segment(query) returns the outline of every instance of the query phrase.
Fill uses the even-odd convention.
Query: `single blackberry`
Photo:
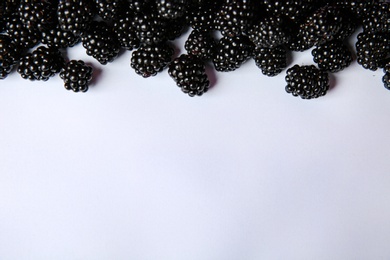
[[[220,10],[217,15],[217,21],[219,28],[222,34],[230,37],[246,33],[251,25],[255,10],[255,2],[252,0],[224,0]]]
[[[318,9],[311,15],[307,18],[305,22],[301,24],[300,29],[300,33],[305,41],[313,45],[317,44],[321,44],[327,41],[332,40],[341,28],[343,22],[341,10],[339,7],[331,5],[327,5]]]
[[[279,46],[272,48],[260,47],[256,47],[254,51],[253,57],[258,68],[260,68],[263,74],[272,77],[277,75],[281,72],[287,67],[287,52],[285,48],[281,46]]]
[[[6,22],[7,20],[17,9],[19,2],[18,0],[4,0],[0,1],[0,32],[3,32],[5,29]]]
[[[365,14],[362,22],[363,24],[363,30],[366,31],[374,33],[377,32],[385,32],[390,33],[390,3],[386,3],[382,2],[384,3],[379,3],[375,5],[373,5],[369,12]]]
[[[297,34],[291,34],[290,37],[289,41],[285,44],[288,50],[293,51],[302,52],[311,48],[312,46],[313,48],[313,44],[305,40],[301,35]]]
[[[138,37],[141,43],[146,44],[153,44],[165,41],[167,38],[167,20],[160,17],[155,10],[150,10],[150,12],[135,13],[135,16],[133,20],[133,26]]]
[[[250,39],[256,46],[272,48],[287,43],[290,39],[290,33],[288,27],[282,17],[274,16],[268,16],[259,21],[260,22],[255,23],[249,31],[248,35]]]
[[[187,22],[193,29],[209,31],[213,30],[218,29],[218,24],[216,20],[218,12],[219,12],[222,4],[222,0],[218,0],[216,1],[207,1],[202,4],[195,4],[191,6],[188,10],[186,14],[186,18]]]
[[[341,41],[334,40],[317,46],[312,50],[313,59],[315,63],[317,63],[318,67],[322,70],[332,72],[337,72],[342,70],[350,65],[352,61],[352,53],[345,44]]]
[[[389,90],[390,90],[390,62],[389,62],[385,65],[384,70],[383,68],[385,74],[384,75],[382,79],[383,83],[384,83],[384,87]]]
[[[90,25],[89,29],[83,32],[81,38],[82,44],[86,51],[87,55],[94,57],[100,63],[104,65],[108,63],[113,61],[118,55],[120,50],[120,46],[118,41],[113,32],[111,27],[107,25],[104,21],[93,21]]]
[[[57,18],[56,14],[58,2],[57,0],[20,0],[18,11],[22,22],[29,28],[34,27],[41,31],[45,29],[49,29],[54,28],[57,22]]]
[[[35,46],[40,42],[41,36],[39,32],[36,28],[31,27],[27,27],[20,19],[20,17],[16,15],[12,15],[7,19],[6,26],[6,32],[11,38],[14,43],[22,49],[26,49],[31,48]]]
[[[59,0],[57,12],[58,19],[58,23],[60,24],[62,30],[71,32],[75,35],[80,35],[80,33],[88,28],[88,26],[94,15],[93,6],[91,0]]]
[[[172,47],[168,44],[166,42],[152,45],[144,45],[139,48],[132,53],[131,62],[131,66],[135,71],[139,75],[145,78],[157,75],[157,73],[162,71],[171,62],[174,51]]]
[[[347,10],[352,14],[353,14],[355,18],[361,19],[372,7],[377,0],[358,0],[354,1],[350,0],[337,0],[335,4]]]
[[[163,17],[167,19],[175,19],[180,17],[183,16],[188,6],[189,2],[188,0],[157,0],[157,9],[159,14]]]
[[[185,43],[185,48],[189,54],[196,56],[202,60],[207,60],[212,59],[213,56],[215,51],[216,43],[212,36],[211,36],[209,32],[205,31],[193,30],[190,34],[188,38]]]
[[[285,79],[287,83],[285,90],[294,96],[299,96],[303,99],[308,99],[317,98],[326,95],[329,88],[329,80],[327,72],[317,69],[314,65],[310,65],[304,66],[295,65],[286,71],[286,75]]]
[[[45,46],[40,46],[35,50],[31,53],[29,53],[25,56],[21,58],[19,62],[19,66],[17,70],[21,77],[25,79],[33,80],[39,80],[46,81],[60,71],[64,64],[64,59],[58,49],[43,47]]]
[[[122,11],[122,10],[126,8],[125,4],[125,0],[94,0],[97,14],[104,20],[110,20],[116,18]]]
[[[213,62],[214,66],[217,71],[224,72],[233,71],[239,68],[245,61],[249,59],[253,52],[254,46],[252,42],[245,36],[241,35],[242,36],[229,37],[225,36],[220,39],[216,46],[216,50],[213,58]]]
[[[275,15],[287,17],[292,20],[298,22],[309,15],[318,8],[318,2],[320,1],[313,0],[285,1],[266,0],[261,1],[266,8],[266,11],[271,14],[275,14]]]
[[[49,29],[44,29],[42,32],[42,37],[41,42],[46,45],[50,47],[59,48],[63,48],[72,47],[78,43],[80,42],[81,38],[68,31],[63,31],[59,25],[58,24],[55,28]]]
[[[137,36],[137,34],[134,28],[132,23],[134,18],[133,19],[134,14],[133,11],[128,10],[124,14],[117,17],[118,18],[114,20],[113,26],[113,30],[119,42],[120,46],[128,50],[132,50],[139,47],[140,43],[140,41]]]
[[[5,79],[11,72],[14,67],[14,66],[18,59],[18,51],[16,47],[12,42],[11,38],[7,35],[4,35],[0,34],[0,79]]]
[[[186,54],[182,54],[182,55],[175,59],[170,63],[168,71],[169,75],[173,78],[177,85],[185,93],[192,97],[196,96],[200,96],[207,92],[209,88],[210,83],[207,76],[205,69],[205,65],[203,61],[199,59],[195,56]]]
[[[386,33],[372,33],[363,31],[362,33],[358,34],[357,38],[356,47],[357,60],[358,64],[362,65],[366,69],[375,71],[379,68],[383,68],[385,60],[389,57],[390,51],[390,43],[389,45],[390,34]]]
[[[93,72],[93,68],[85,63],[81,60],[72,60],[67,62],[60,72],[59,77],[64,81],[64,85],[65,89],[70,90],[74,92],[87,92],[89,83],[91,81]]]
[[[127,0],[129,8],[133,11],[138,12],[142,12],[147,9],[152,8],[155,6],[155,1],[151,0]]]

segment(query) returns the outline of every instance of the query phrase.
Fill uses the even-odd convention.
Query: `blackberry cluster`
[[[390,33],[390,3],[380,3],[382,4],[377,4],[372,6],[372,7],[367,14],[365,14],[362,22],[364,31]]]
[[[107,20],[111,20],[115,18],[121,13],[124,8],[126,8],[124,0],[94,0],[97,14],[104,20],[109,21]]]
[[[25,49],[32,48],[37,45],[40,41],[41,40],[41,36],[38,30],[34,27],[29,27],[24,24],[21,20],[19,16],[15,14],[13,14],[6,20],[5,31],[11,38],[14,43],[22,49]]]
[[[32,1],[30,0],[20,0],[18,11],[22,22],[28,27],[34,27],[41,31],[41,30],[48,29],[55,27],[57,20],[56,12],[57,8],[57,1],[51,0]]]
[[[63,48],[72,47],[78,43],[80,42],[81,38],[68,31],[66,31],[62,30],[60,26],[58,24],[55,28],[49,29],[45,29],[42,31],[41,38],[41,42],[46,45],[50,47],[59,48]]]
[[[167,39],[167,20],[159,16],[155,9],[153,9],[148,12],[135,13],[134,20],[133,18],[132,24],[137,36],[142,44],[154,44],[162,42]]]
[[[58,22],[62,30],[71,32],[75,35],[80,35],[83,31],[87,29],[94,15],[93,4],[90,0],[59,0],[58,3],[57,12]]]
[[[283,1],[267,0],[259,1],[263,3],[267,12],[271,14],[275,14],[279,16],[283,16],[295,21],[299,22],[313,12],[319,5],[317,3],[321,1],[312,0],[288,1],[290,0]]]
[[[176,83],[181,89],[182,91],[192,97],[196,96],[200,96],[207,92],[209,88],[210,83],[208,79],[207,75],[205,71],[205,66],[204,62],[199,59],[195,56],[186,54],[182,54],[181,56],[175,59],[170,63],[168,71],[169,75],[173,78]]]
[[[189,25],[194,29],[204,31],[210,31],[218,29],[217,16],[222,5],[221,1],[216,1],[206,1],[202,4],[193,4],[188,10],[186,14],[186,20]]]
[[[343,42],[334,40],[336,41],[332,41],[316,46],[312,51],[313,59],[315,63],[317,63],[318,67],[322,70],[330,72],[337,72],[342,70],[350,65],[352,61],[352,54],[348,48]]]
[[[254,24],[250,30],[248,35],[251,40],[256,46],[272,48],[278,46],[285,44],[290,40],[290,35],[291,35],[288,31],[288,25],[287,27],[284,20],[282,17],[274,16],[269,16]]]
[[[175,19],[180,17],[184,15],[190,1],[186,0],[158,0],[157,3],[157,9],[159,14],[163,17],[169,19]]]
[[[60,71],[64,64],[64,59],[61,54],[57,49],[41,46],[37,48],[37,49],[21,58],[17,71],[21,76],[22,78],[32,80],[32,81],[37,80],[47,81],[51,77],[60,72]]]
[[[134,28],[132,23],[133,19],[133,12],[127,10],[124,14],[117,17],[113,24],[113,31],[115,34],[121,47],[122,47],[128,50],[132,50],[139,47],[140,43],[140,41],[137,36],[137,34]]]
[[[64,85],[65,89],[70,90],[74,92],[85,92],[88,90],[89,84],[92,79],[93,68],[85,63],[81,60],[72,60],[67,62],[60,72],[59,77],[64,81]]]
[[[278,46],[273,48],[261,47],[256,47],[253,56],[258,69],[259,67],[264,75],[272,77],[277,75],[281,73],[287,66],[287,52],[285,48],[281,46]]]
[[[215,41],[212,37],[209,32],[205,31],[195,30],[193,30],[190,34],[188,38],[185,43],[185,48],[189,54],[196,56],[201,59],[203,60],[207,60],[212,59],[213,56],[215,51],[216,46],[216,42]]]
[[[380,33],[364,32],[358,34],[357,39],[356,45],[357,57],[357,62],[365,68],[371,70],[375,71],[379,68],[383,68],[385,62],[388,57],[390,53],[390,46],[389,42],[390,38],[388,33]]]
[[[0,34],[0,79],[4,79],[9,75],[14,67],[14,66],[18,59],[18,50],[14,44],[13,44],[11,39],[9,36]]]
[[[294,96],[299,96],[303,99],[311,99],[320,97],[325,95],[329,88],[329,81],[327,73],[318,69],[314,65],[310,65],[304,66],[295,65],[286,71],[286,75],[285,79],[287,83],[285,90]]]

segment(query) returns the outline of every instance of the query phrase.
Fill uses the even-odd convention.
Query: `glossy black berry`
[[[285,1],[265,0],[260,1],[264,4],[265,8],[269,14],[286,17],[297,22],[301,21],[303,19],[309,15],[318,8],[318,0],[297,0],[291,1],[287,0]]]
[[[167,19],[175,19],[180,17],[184,15],[187,8],[189,4],[189,0],[157,0],[156,2],[158,13],[163,17]]]
[[[29,28],[36,28],[39,30],[50,29],[56,26],[57,22],[57,18],[56,14],[58,2],[57,0],[39,0],[41,1],[35,0],[34,1],[28,0],[21,0],[18,9],[19,15],[23,23]]]
[[[135,30],[133,26],[134,12],[129,10],[122,15],[120,15],[115,19],[114,20],[113,26],[113,30],[120,45],[120,46],[128,50],[132,50],[139,47],[140,43],[140,41]]]
[[[372,8],[365,14],[362,22],[364,31],[375,33],[375,32],[379,32],[390,33],[390,3],[387,3],[383,2],[372,6]]]
[[[81,38],[82,44],[86,51],[87,55],[94,57],[100,63],[104,65],[113,61],[117,57],[120,50],[120,46],[118,41],[110,26],[103,21],[93,21],[90,25],[88,30],[84,31]]]
[[[377,33],[363,32],[359,34],[358,33],[356,45],[357,58],[357,62],[365,68],[371,70],[375,71],[379,68],[383,68],[385,64],[384,63],[388,57],[390,53],[390,46],[389,42],[390,38],[388,33]]]
[[[312,51],[313,59],[320,69],[331,72],[337,72],[342,70],[350,65],[352,61],[352,53],[344,43],[340,41],[332,41],[316,46]]]
[[[138,12],[142,12],[146,10],[148,10],[155,7],[155,1],[151,0],[127,0],[128,6],[132,11]]]
[[[139,75],[145,78],[157,75],[157,73],[162,71],[166,67],[167,67],[171,60],[172,60],[172,56],[174,52],[173,48],[169,44],[165,43],[161,43],[157,44],[149,45],[144,45],[139,48],[132,53],[131,62],[131,66],[135,71]]]
[[[62,69],[59,75],[62,80],[64,81],[64,85],[65,89],[74,91],[75,92],[85,92],[88,90],[89,84],[92,78],[93,68],[85,63],[81,60],[72,60],[65,64],[65,65]]]
[[[104,20],[110,20],[114,19],[128,7],[125,0],[94,0],[97,14]]]
[[[207,92],[209,88],[210,83],[207,76],[205,69],[205,65],[203,61],[199,59],[195,56],[186,54],[182,54],[182,55],[175,59],[170,63],[168,71],[169,75],[173,78],[177,85],[185,93],[192,97],[196,96],[200,96]]]
[[[47,81],[51,77],[60,72],[60,71],[64,64],[64,59],[58,49],[53,48],[49,48],[41,46],[26,55],[20,59],[19,64],[17,71],[21,76],[22,78],[32,80],[32,81],[37,80]]]
[[[80,35],[82,31],[87,30],[88,26],[94,15],[94,8],[92,0],[59,0],[57,10],[58,22],[60,25],[62,30],[71,32],[75,35]]]
[[[263,74],[271,77],[277,75],[281,72],[287,67],[287,52],[285,48],[281,46],[278,46],[273,48],[259,47],[255,48],[253,57],[258,68],[260,68]]]
[[[134,19],[132,21],[134,29],[139,39],[142,44],[153,44],[162,42],[167,39],[167,20],[160,17],[156,11],[152,9],[151,11],[139,13],[135,13]]]
[[[55,28],[42,30],[41,37],[42,37],[41,42],[45,44],[50,47],[59,48],[63,48],[72,47],[78,43],[79,43],[81,39],[80,36],[77,36],[72,33],[71,32],[62,30],[60,26],[58,24]]]
[[[18,60],[18,50],[14,44],[13,44],[11,39],[9,36],[0,34],[0,79],[5,79],[11,72],[14,67],[15,64]]]
[[[5,32],[11,37],[11,38],[14,43],[22,49],[26,49],[31,48],[35,46],[40,42],[41,38],[41,36],[37,28],[33,27],[28,27],[21,21],[19,16],[15,15],[12,15],[7,19]]]
[[[209,31],[218,29],[217,16],[220,10],[222,3],[218,1],[206,1],[202,4],[195,4],[189,8],[186,14],[187,23],[194,29],[201,30]]]
[[[216,43],[214,39],[209,32],[205,31],[193,30],[190,34],[188,38],[185,43],[185,48],[189,54],[196,56],[202,60],[208,60],[212,58],[214,54],[216,46]]]
[[[310,65],[304,66],[295,65],[286,71],[286,75],[285,79],[287,83],[285,90],[294,96],[299,96],[303,99],[308,99],[317,98],[326,95],[329,88],[329,81],[327,72],[317,69],[314,65]]]

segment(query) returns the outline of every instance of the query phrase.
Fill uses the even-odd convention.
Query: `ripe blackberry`
[[[384,83],[384,87],[389,90],[390,90],[390,62],[388,62],[384,68],[384,70],[383,68],[385,74],[384,75],[382,79],[383,83]]]
[[[388,33],[372,33],[363,31],[362,33],[358,34],[357,39],[356,45],[357,59],[358,64],[362,65],[366,69],[375,71],[379,68],[383,68],[385,60],[389,57],[390,51],[390,46],[389,42],[390,38]]]
[[[358,0],[354,1],[350,0],[338,0],[335,4],[347,10],[357,18],[361,19],[372,7],[377,0]]]
[[[181,17],[167,20],[166,27],[166,39],[172,41],[180,37],[185,29],[188,25],[186,22],[186,18],[183,16]]]
[[[317,98],[326,95],[329,88],[329,80],[327,72],[317,69],[314,65],[310,65],[304,66],[295,65],[286,71],[286,75],[285,79],[287,83],[285,90],[294,96],[299,96],[303,99],[308,99]]]
[[[202,60],[208,60],[212,58],[214,54],[215,50],[216,43],[212,36],[211,36],[209,32],[205,31],[193,30],[190,34],[188,38],[185,43],[185,48],[189,54],[196,56]]]
[[[278,75],[281,71],[287,67],[287,52],[285,48],[281,46],[272,48],[260,47],[256,47],[254,51],[253,57],[258,68],[260,68],[263,74],[271,77]]]
[[[319,1],[313,0],[285,1],[263,0],[261,1],[266,8],[266,11],[271,14],[287,17],[292,20],[298,22],[313,12],[318,6]]]
[[[0,34],[0,79],[5,79],[11,72],[14,66],[18,59],[18,51],[16,47],[12,42],[11,38],[8,35],[4,35]]]
[[[135,16],[133,20],[133,26],[139,39],[141,43],[146,44],[152,44],[161,42],[167,40],[167,20],[162,18],[158,15],[156,10],[150,10],[150,12],[135,13]]]
[[[25,79],[33,80],[39,80],[46,81],[60,71],[64,64],[64,59],[58,49],[43,47],[45,46],[41,46],[37,48],[37,49],[21,58],[19,62],[19,66],[17,70],[21,77]]]
[[[209,31],[214,30],[218,28],[218,24],[216,21],[216,17],[221,7],[221,0],[217,1],[207,1],[202,4],[195,4],[189,8],[186,14],[186,18],[187,22],[193,29]]]
[[[18,11],[22,22],[29,28],[34,27],[41,31],[45,29],[50,29],[56,26],[57,20],[56,12],[58,3],[58,1],[54,0],[20,0]]]
[[[332,72],[337,72],[342,70],[350,65],[352,61],[352,53],[344,43],[340,41],[335,40],[316,46],[312,51],[313,59],[315,63],[317,63],[318,67],[322,70]]]
[[[372,6],[372,7],[369,12],[365,14],[362,22],[364,31],[373,32],[385,32],[390,33],[390,3],[379,3],[377,4]]]
[[[62,30],[71,32],[75,35],[80,35],[80,33],[88,28],[88,26],[94,15],[93,6],[91,0],[59,0],[57,12],[58,19],[58,23],[60,24]]]
[[[301,24],[300,29],[300,33],[305,41],[306,41],[313,45],[317,44],[321,44],[325,42],[333,39],[340,29],[343,21],[342,16],[341,10],[339,7],[331,5],[327,5],[318,9],[311,15],[307,18],[305,22]]]
[[[86,51],[87,55],[94,57],[100,63],[104,65],[113,61],[117,57],[120,50],[120,46],[118,41],[113,32],[112,33],[112,28],[107,25],[104,21],[92,21],[88,30],[84,31],[81,37],[82,44]]]
[[[4,0],[0,1],[0,32],[3,32],[5,29],[5,25],[7,20],[17,9],[18,3],[19,5],[18,1],[14,0]]]
[[[139,75],[145,78],[157,75],[157,73],[162,71],[170,62],[172,58],[174,51],[172,47],[168,44],[166,42],[152,45],[144,45],[139,48],[132,53],[131,62],[131,66],[135,71]]]
[[[122,10],[126,8],[124,0],[94,0],[97,14],[104,20],[110,20],[117,17],[122,11]]]
[[[159,14],[163,17],[167,19],[175,19],[180,17],[183,16],[188,6],[189,2],[188,0],[158,0],[157,3],[157,9]]]
[[[137,36],[137,34],[134,28],[132,23],[133,19],[133,11],[128,10],[128,11],[123,14],[125,15],[121,15],[117,17],[114,21],[113,26],[113,31],[115,34],[117,39],[118,39],[120,46],[128,50],[132,50],[139,47],[140,43],[140,41]]]
[[[256,46],[272,48],[287,43],[290,39],[290,34],[283,18],[275,16],[268,16],[259,21],[260,22],[255,23],[249,31],[248,35],[250,39]]]
[[[65,89],[74,91],[75,92],[86,92],[88,89],[88,85],[92,78],[93,68],[85,63],[81,60],[72,60],[65,64],[65,65],[61,70],[60,75],[59,73],[60,78],[64,81],[64,85]]]
[[[314,45],[311,43],[306,41],[301,35],[297,34],[291,34],[290,40],[285,44],[288,50],[293,51],[302,52],[311,48]]]
[[[216,70],[222,72],[234,71],[242,65],[245,61],[249,59],[253,52],[254,46],[252,42],[245,36],[241,35],[242,36],[229,37],[225,36],[220,39],[216,46],[216,50],[213,58],[213,62]]]
[[[143,12],[143,11],[148,9],[152,7],[153,8],[155,4],[155,2],[151,0],[127,0],[129,8],[133,11],[138,12]]]
[[[231,36],[239,35],[247,32],[252,22],[255,10],[255,2],[252,0],[224,0],[220,10],[217,15],[217,22],[219,26],[219,29],[223,35]]]
[[[75,36],[75,35],[68,31],[63,31],[58,24],[55,28],[49,29],[44,29],[42,32],[42,37],[41,42],[46,45],[50,47],[59,48],[63,48],[72,47],[78,43],[79,43],[81,39],[79,36]]]
[[[196,96],[200,96],[207,92],[209,88],[210,83],[208,79],[207,75],[205,71],[205,66],[204,62],[199,59],[195,56],[186,54],[182,54],[182,55],[175,59],[170,63],[168,71],[169,75],[173,78],[177,85],[185,93],[192,97]]]
[[[6,26],[6,32],[11,38],[14,43],[22,49],[26,49],[31,48],[38,44],[41,38],[41,36],[36,28],[31,27],[27,27],[20,19],[20,17],[16,15],[12,15],[7,19]]]
[[[343,18],[342,21],[341,26],[337,33],[335,35],[334,39],[343,41],[344,40],[345,40],[353,34],[358,26],[358,20],[348,11],[344,9],[341,9],[341,14]]]

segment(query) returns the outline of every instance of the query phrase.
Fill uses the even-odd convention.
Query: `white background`
[[[232,73],[215,73],[215,84],[205,96],[191,98],[182,93],[165,71],[154,78],[142,79],[129,66],[131,52],[126,52],[110,65],[101,66],[79,45],[69,51],[69,58],[86,60],[96,66],[95,82],[87,93],[75,93],[65,90],[58,76],[46,82],[29,82],[14,73],[0,83],[0,260],[45,259],[229,260],[290,259],[390,259],[390,121],[390,94],[381,83],[382,71],[373,72],[365,70],[355,63],[343,71],[334,75],[334,86],[326,96],[313,100],[303,100],[285,93],[285,72],[274,78],[263,76],[252,60]],[[312,64],[310,52],[293,54],[293,64]],[[177,42],[179,51],[183,52],[183,39]]]

